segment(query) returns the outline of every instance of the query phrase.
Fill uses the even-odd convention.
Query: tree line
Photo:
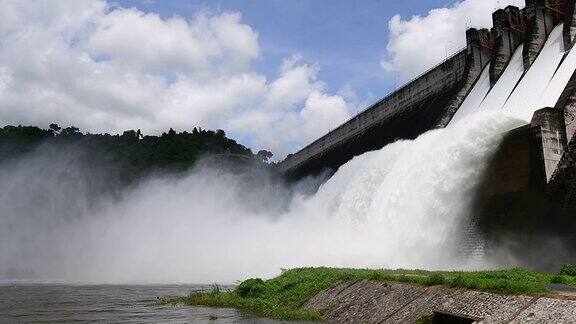
[[[72,126],[63,128],[56,124],[51,124],[48,129],[43,129],[36,126],[9,126],[0,127],[0,162],[15,159],[25,154],[33,151],[42,145],[50,145],[58,147],[76,147],[83,151],[83,161],[89,163],[104,163],[108,165],[114,165],[121,169],[121,174],[128,182],[148,171],[157,170],[182,171],[191,167],[202,155],[227,155],[244,156],[252,160],[266,162],[273,156],[271,152],[263,150],[255,154],[248,148],[227,137],[223,130],[206,130],[194,127],[192,131],[177,132],[172,129],[157,136],[153,135],[143,135],[140,130],[128,130],[116,135],[83,133],[76,127]]]

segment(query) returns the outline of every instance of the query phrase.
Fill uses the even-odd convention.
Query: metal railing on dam
[[[296,153],[289,156],[279,164],[280,171],[285,172],[295,169],[310,160],[360,135],[366,130],[378,124],[394,115],[431,96],[441,92],[453,86],[462,80],[465,70],[467,52],[464,48],[406,83],[385,97],[334,129]]]

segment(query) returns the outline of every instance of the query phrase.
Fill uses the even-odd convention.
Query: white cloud
[[[251,60],[259,56],[258,35],[248,26],[241,23],[241,15],[237,13],[225,13],[215,16],[210,16],[206,13],[200,13],[190,22],[180,17],[163,20],[156,14],[146,14],[136,9],[125,9],[119,8],[102,17],[95,32],[89,38],[87,47],[92,53],[100,56],[109,57],[122,64],[154,71],[172,70],[197,75],[216,72],[230,73],[249,69]]]
[[[333,96],[314,91],[307,99],[304,109],[302,110],[300,114],[304,123],[304,130],[308,137],[309,138],[314,139],[326,133],[337,126],[341,124],[349,118],[349,115],[346,103],[342,97],[338,96]]]
[[[325,93],[325,83],[316,79],[319,71],[318,66],[304,63],[298,55],[285,59],[281,67],[279,77],[273,81],[267,84],[265,94],[261,101],[261,104],[246,110],[242,113],[238,114],[239,118],[229,123],[226,128],[236,132],[256,134],[255,139],[255,144],[262,147],[274,147],[275,143],[284,142],[288,150],[282,153],[290,153],[304,144],[309,143],[326,133],[330,129],[347,120],[350,116],[348,103],[339,95],[330,95]]]
[[[348,118],[347,102],[340,96],[328,94],[324,83],[317,79],[320,67],[305,62],[298,56],[287,58],[279,69],[279,76],[273,80],[254,71],[250,63],[261,56],[257,32],[242,22],[240,13],[231,12],[214,13],[200,12],[192,19],[177,17],[166,19],[152,13],[145,13],[136,9],[116,8],[101,0],[56,0],[48,2],[0,0],[0,122],[7,124],[37,124],[45,126],[52,122],[67,125],[75,125],[88,132],[117,132],[127,129],[142,129],[145,133],[156,132],[169,128],[190,129],[195,126],[207,128],[222,128],[252,142],[255,149],[270,148],[280,157],[323,134],[325,127],[318,127],[323,117],[336,123]]]
[[[0,67],[0,94],[10,86],[12,82],[12,77],[11,73],[8,68],[1,66]]]
[[[406,81],[445,59],[449,55],[466,46],[465,29],[469,27],[491,28],[492,24],[492,12],[508,5],[524,6],[524,0],[465,0],[460,1],[449,7],[430,10],[426,16],[414,16],[407,20],[398,15],[394,16],[389,22],[390,39],[387,45],[387,58],[381,61],[382,67],[387,71],[397,72],[402,80]]]

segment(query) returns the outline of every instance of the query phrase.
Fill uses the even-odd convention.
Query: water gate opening
[[[483,319],[477,318],[473,318],[455,314],[439,311],[434,311],[430,319],[427,323],[441,324],[468,324],[477,323]]]

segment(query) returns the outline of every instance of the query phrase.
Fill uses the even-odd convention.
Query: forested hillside
[[[78,153],[79,159],[86,165],[90,166],[96,164],[110,166],[124,182],[130,182],[151,171],[176,172],[187,170],[202,156],[215,156],[225,160],[234,157],[238,157],[242,160],[266,161],[272,154],[263,150],[256,155],[248,148],[227,137],[224,131],[220,130],[214,131],[194,128],[191,133],[186,131],[178,133],[171,129],[159,136],[143,136],[140,130],[128,130],[119,135],[82,133],[77,127],[62,128],[53,123],[47,130],[34,126],[7,126],[0,128],[0,162],[15,160],[24,155],[47,147],[65,152],[73,151]]]

